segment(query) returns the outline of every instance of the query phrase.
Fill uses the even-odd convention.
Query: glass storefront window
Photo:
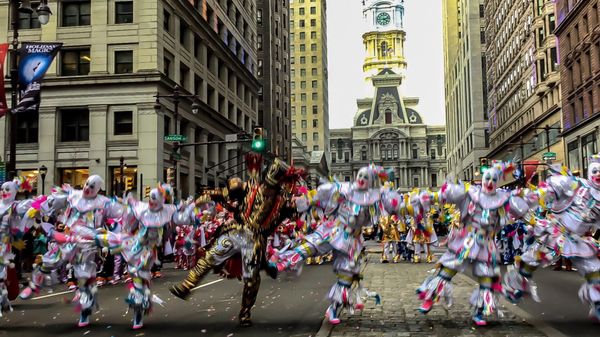
[[[572,172],[580,170],[579,153],[578,141],[574,141],[568,144],[568,166]]]
[[[86,181],[89,176],[89,168],[60,168],[59,170],[60,184],[70,184],[74,188],[78,189],[82,189]]]
[[[29,170],[20,170],[18,174],[20,176],[25,178],[30,181],[29,182],[32,188],[31,194],[33,195],[37,195],[38,181],[42,179],[39,176],[39,171],[36,169],[31,169]]]
[[[586,135],[582,137],[583,157],[583,162],[584,164],[583,171],[587,171],[588,162],[588,158],[593,155],[597,153],[596,142],[596,136],[595,131],[591,133]]]
[[[133,192],[134,194],[137,190],[137,166],[124,166],[123,171],[124,178],[123,181],[123,187],[124,191],[129,192]],[[112,193],[115,194],[120,191],[119,184],[121,181],[121,170],[119,166],[111,168],[112,172],[112,183],[111,185],[112,189]]]

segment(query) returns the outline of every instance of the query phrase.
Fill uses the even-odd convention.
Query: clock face
[[[377,23],[382,26],[385,26],[389,24],[391,20],[390,16],[388,13],[384,12],[383,13],[379,13],[376,18]]]

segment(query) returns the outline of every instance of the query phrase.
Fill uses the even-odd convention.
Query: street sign
[[[6,167],[4,163],[0,163],[0,184],[5,182],[6,180]]]
[[[178,161],[182,160],[182,155],[180,153],[176,152],[172,152],[171,155],[171,156],[170,160],[173,161]]]
[[[556,158],[557,154],[553,152],[547,152],[543,154],[543,160],[556,160]]]
[[[238,149],[239,144],[238,143],[234,143],[238,141],[238,135],[236,134],[226,134],[225,137],[225,141],[228,142],[232,142],[230,143],[226,143],[226,150],[234,150]]]
[[[181,135],[173,134],[172,135],[168,135],[164,136],[164,141],[171,142],[183,142],[187,141],[187,137],[185,135]]]

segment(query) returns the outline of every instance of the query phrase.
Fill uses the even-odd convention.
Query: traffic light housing
[[[167,168],[167,184],[173,186],[175,182],[175,169],[171,167],[169,168]]]
[[[489,167],[488,160],[486,157],[483,157],[479,158],[480,161],[479,171],[482,175]]]
[[[148,198],[149,200],[151,189],[151,187],[149,186],[145,186],[145,198]]]
[[[133,184],[134,180],[133,177],[125,177],[125,192],[132,191],[133,189]]]
[[[261,153],[265,151],[266,147],[266,143],[264,137],[264,129],[260,127],[256,127],[255,129],[254,127],[252,142],[251,147],[252,151],[259,153]]]

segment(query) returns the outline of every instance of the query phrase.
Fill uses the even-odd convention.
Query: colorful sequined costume
[[[46,253],[43,258],[43,264],[34,270],[30,284],[19,296],[24,299],[28,298],[43,285],[44,276],[68,261],[73,267],[74,274],[78,281],[78,288],[73,302],[77,303],[80,316],[78,326],[83,327],[88,325],[93,308],[97,305],[96,296],[97,292],[96,279],[97,265],[95,261],[97,250],[95,238],[107,219],[119,219],[123,214],[124,206],[117,201],[98,194],[103,184],[102,178],[96,175],[92,175],[87,180],[83,190],[76,190],[65,184],[62,189],[55,189],[52,196],[42,203],[40,210],[55,214],[66,208],[63,215],[65,225],[68,231],[68,235],[54,231],[49,227],[49,236],[62,245]]]
[[[529,206],[525,200],[514,193],[496,188],[498,181],[504,174],[512,169],[512,165],[506,165],[497,162],[492,167],[484,172],[482,179],[482,186],[446,183],[441,189],[439,198],[441,203],[455,204],[461,213],[462,228],[451,232],[448,239],[448,249],[438,261],[441,266],[434,276],[429,276],[418,289],[417,294],[423,302],[420,311],[427,314],[432,308],[433,304],[443,298],[448,306],[452,303],[451,294],[451,279],[459,272],[463,272],[468,263],[473,266],[473,274],[479,279],[479,288],[474,291],[470,300],[473,310],[473,320],[478,326],[487,324],[484,317],[495,312],[497,304],[494,292],[500,290],[497,280],[499,273],[498,265],[500,261],[494,239],[498,231],[510,221],[511,217],[519,218],[527,213]]]
[[[528,294],[539,301],[536,292],[536,286],[530,278],[536,268],[547,266],[558,260],[561,256],[570,260],[586,280],[579,290],[579,298],[590,306],[590,316],[600,321],[600,260],[598,256],[600,251],[598,242],[592,236],[593,232],[600,227],[600,156],[590,157],[590,165],[588,169],[588,179],[581,179],[573,176],[565,169],[553,168],[554,174],[538,186],[538,193],[540,197],[540,205],[548,209],[546,219],[538,219],[532,228],[535,241],[515,263],[517,268],[507,273],[503,280],[504,288],[510,300],[515,301]]]
[[[397,264],[400,260],[400,255],[398,249],[398,244],[400,241],[400,233],[404,231],[404,221],[399,221],[397,215],[390,215],[381,217],[379,224],[382,233],[382,254],[381,263],[388,263],[390,260]]]
[[[162,244],[165,230],[171,222],[178,225],[189,223],[189,219],[186,212],[182,212],[184,204],[178,208],[170,203],[173,194],[169,185],[163,185],[150,191],[149,202],[140,202],[130,197],[127,201],[128,207],[122,219],[123,231],[118,234],[107,232],[97,235],[96,240],[101,247],[108,247],[112,253],[121,253],[127,264],[127,270],[132,280],[128,285],[129,293],[126,300],[133,312],[133,329],[140,329],[143,325],[143,316],[151,311],[152,296],[150,288],[150,282],[152,278],[151,268],[158,262],[158,249]]]
[[[345,307],[352,313],[356,306],[361,307],[360,294],[352,289],[352,285],[360,282],[361,253],[364,246],[362,235],[362,226],[374,226],[378,221],[380,215],[391,214],[397,214],[401,201],[401,196],[395,192],[381,188],[381,182],[387,178],[387,173],[380,167],[372,165],[360,169],[354,183],[342,183],[336,181],[320,185],[315,196],[311,197],[307,194],[296,201],[299,213],[309,211],[311,207],[322,208],[325,219],[314,232],[306,236],[302,242],[292,250],[284,252],[276,257],[273,261],[279,271],[295,268],[303,261],[309,257],[333,251],[333,267],[337,277],[337,281],[332,287],[328,296],[331,303],[326,312],[326,316],[332,324],[340,324],[339,313]]]
[[[184,299],[190,295],[191,291],[210,271],[222,269],[226,263],[237,255],[241,255],[241,272],[244,283],[242,306],[239,316],[240,322],[243,326],[251,326],[251,309],[255,302],[260,284],[260,269],[266,269],[274,278],[276,271],[268,268],[265,256],[267,239],[283,219],[287,218],[293,211],[290,204],[292,192],[305,172],[296,170],[278,159],[274,160],[261,180],[259,176],[261,172],[262,159],[259,155],[251,154],[246,159],[250,180],[244,185],[240,181],[226,190],[228,201],[233,217],[220,226],[217,232],[206,247],[206,253],[190,271],[186,279],[181,283],[170,288],[171,292],[178,297]]]
[[[25,215],[33,201],[31,199],[19,201],[15,200],[17,193],[20,189],[28,189],[29,183],[23,179],[14,179],[16,180],[3,183],[1,187],[2,198],[0,202],[0,317],[2,317],[2,313],[8,311],[13,311],[9,300],[6,282],[8,275],[8,269],[11,264],[14,257],[13,248],[18,249],[24,248],[23,235],[33,223]]]

